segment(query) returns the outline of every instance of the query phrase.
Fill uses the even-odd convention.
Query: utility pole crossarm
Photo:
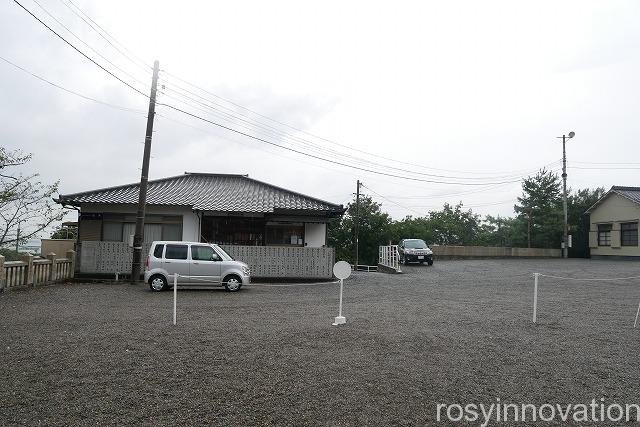
[[[143,160],[139,193],[138,208],[136,218],[136,225],[133,243],[133,254],[132,265],[131,282],[135,283],[140,280],[140,276],[142,272],[142,246],[144,239],[144,229],[145,209],[147,193],[148,178],[150,157],[155,111],[157,84],[159,69],[159,62],[155,61],[154,66],[148,113],[144,149]]]

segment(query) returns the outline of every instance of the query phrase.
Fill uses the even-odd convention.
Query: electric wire
[[[132,52],[119,42],[98,24],[71,0],[67,0],[80,14],[84,15],[84,17],[80,15],[63,0],[59,0],[62,4],[83,21],[93,30],[118,52],[124,57],[137,66],[146,72],[153,69],[153,66],[148,64]],[[135,61],[116,46],[104,35],[93,26],[87,19],[97,26],[103,32],[111,38],[115,43],[119,44],[141,63],[141,65]]]
[[[315,138],[343,148],[386,160],[401,164],[409,165],[425,169],[452,172],[475,174],[487,174],[496,172],[486,172],[474,171],[472,172],[433,168],[418,164],[396,160],[388,157],[376,155],[366,151],[362,150],[321,137],[272,118],[218,95],[188,81],[168,71],[162,70],[168,76],[229,104],[280,125]],[[77,5],[71,0],[67,0],[68,4],[63,0],[58,0],[79,18],[123,56],[136,65],[146,71],[153,68],[119,41],[86,13]],[[232,110],[219,104],[208,98],[204,97],[174,83],[170,83],[174,86],[201,99],[212,103],[230,111]],[[428,174],[416,173],[424,176],[429,176],[450,179],[473,179],[473,177],[452,177],[444,175]],[[83,41],[77,37],[82,42],[103,58],[127,75],[132,76],[105,58]],[[515,175],[503,175],[492,177],[486,179],[495,179],[511,177]],[[114,44],[118,44],[131,55],[130,56]],[[19,3],[15,0],[13,0],[33,16],[35,16]],[[71,33],[70,30],[56,19],[56,21]],[[51,16],[38,2],[34,0],[44,11]],[[384,165],[384,167],[399,170],[388,165]],[[266,124],[256,121],[260,125],[267,126]],[[96,63],[98,65],[106,71],[113,75],[103,67]],[[362,163],[364,159],[357,159]],[[407,171],[403,172],[407,172],[416,174],[415,172]],[[129,86],[127,83],[118,78],[121,81]],[[36,17],[43,25],[46,25]],[[172,87],[166,89],[172,91]],[[147,97],[144,93],[140,93],[144,96]],[[365,160],[363,162],[372,162]]]
[[[346,167],[380,175],[413,181],[453,185],[463,185],[474,186],[515,182],[521,181],[521,179],[490,183],[471,183],[431,180],[420,178],[404,176],[375,170],[349,164],[339,161],[327,159],[323,157],[308,153],[249,134],[202,117],[166,103],[157,103],[158,106],[164,106],[171,109],[221,128],[270,145],[274,146],[316,159]]]
[[[131,74],[114,63],[91,46],[77,35],[67,26],[53,15],[43,6],[36,0],[32,0],[39,8],[62,27],[76,39],[109,64],[138,83],[146,87],[147,83],[143,82]]]
[[[234,120],[238,120],[251,126],[259,127],[258,132],[264,134],[264,130],[272,136],[280,137],[302,143],[300,144],[291,144],[306,150],[310,149],[317,153],[327,156],[328,154],[340,158],[346,157],[361,166],[382,168],[385,170],[395,170],[405,174],[455,180],[476,180],[481,181],[520,178],[520,174],[503,175],[491,177],[465,177],[434,174],[413,171],[397,168],[392,166],[370,161],[333,150],[318,146],[307,140],[296,137],[286,133],[274,127],[266,125],[266,128],[257,124],[231,114],[223,112],[217,109],[188,96],[180,95],[208,109],[201,108],[189,102],[177,98],[162,91],[161,93],[170,98],[178,101],[190,107],[206,114],[212,114],[218,117]],[[239,126],[247,130],[255,130],[243,124],[234,123],[235,126]],[[171,92],[178,94],[175,90]],[[528,174],[534,171],[527,171]]]
[[[370,156],[401,164],[414,166],[422,169],[429,170],[460,173],[467,174],[494,174],[497,172],[481,171],[466,171],[429,167],[414,163],[406,162],[375,154],[362,150],[321,137],[254,111],[235,102],[231,101],[192,83],[189,82],[163,69],[164,74],[176,79],[207,94],[258,116],[296,131],[310,136],[319,140]],[[235,111],[208,98],[199,95],[191,91],[172,82],[171,79],[165,79],[169,85],[166,89],[178,92],[173,89],[169,89],[171,84],[176,87],[185,92],[230,111]],[[526,174],[528,170],[524,169],[520,171],[510,171],[511,175],[492,176],[493,179],[511,177],[518,174]],[[454,178],[442,175],[430,174],[423,174],[429,176],[453,179]],[[249,116],[234,112],[246,118],[253,119]],[[473,177],[462,177],[459,179],[473,179]],[[264,125],[269,126],[261,122],[256,122]],[[393,168],[397,170],[403,170],[405,169]],[[368,159],[364,161],[370,162]]]
[[[17,0],[13,0],[13,1],[41,24],[54,34],[64,42],[87,59],[107,73],[131,89],[148,99],[150,97],[141,91],[130,84],[100,64],[95,60],[86,54],[54,30],[23,5]]]
[[[116,109],[124,111],[133,112],[141,114],[146,114],[146,111],[130,108],[120,106],[96,99],[64,87],[34,73],[24,68],[1,56],[0,55],[0,60],[1,60],[41,81],[50,85],[56,88],[64,91],[68,93],[90,101]]]
[[[140,62],[144,64],[143,70],[147,71],[147,68],[152,68],[142,60],[101,26],[80,8],[72,0],[67,0],[69,4],[63,0],[59,1],[64,5],[98,34],[123,56],[133,63],[137,63],[113,43],[116,43],[126,50]],[[259,116],[295,130],[336,145],[352,150],[354,148],[343,144],[336,143],[330,140],[316,136],[301,129],[296,128],[285,123],[278,121],[249,109],[241,105],[224,98],[220,97],[197,86],[171,73],[165,71],[165,73],[187,84],[239,108],[243,109]],[[491,180],[492,179],[500,179],[515,178],[515,175],[506,175],[483,178],[465,177],[456,177],[444,175],[430,174],[403,170],[389,165],[385,165],[349,156],[355,161],[361,164],[366,163],[384,167],[384,168],[398,170],[403,172],[417,175],[456,180],[481,179]],[[63,24],[54,17],[35,0],[34,0],[43,10],[83,43],[114,66],[132,77],[131,75],[118,67],[110,61],[93,49],[89,45],[74,34]],[[196,96],[207,101],[214,102],[190,91],[185,88],[180,88]],[[400,162],[390,158],[381,156],[376,156],[386,160],[406,164],[408,162]],[[20,4],[15,0],[13,0],[21,6],[44,25],[46,25]],[[371,154],[362,150],[354,150],[369,155]],[[414,164],[412,165],[422,168],[426,168],[422,165]],[[327,151],[326,147],[320,148],[323,153]],[[270,126],[271,130],[278,131],[276,128]],[[340,155],[345,154],[333,151],[333,153]],[[312,144],[308,141],[297,139],[301,142],[306,142]],[[119,80],[131,87],[131,86],[119,78]],[[283,134],[292,139],[291,135]],[[258,122],[258,126],[265,124]],[[208,106],[206,107],[215,109],[215,107]],[[253,126],[257,125],[253,123],[249,124]],[[111,73],[110,74],[117,78],[118,77]],[[144,93],[140,93],[144,96],[147,97]],[[108,72],[105,68],[101,66],[104,70]],[[197,100],[190,98],[192,100],[198,102]],[[428,168],[434,170],[436,168]],[[462,173],[470,173],[465,171]],[[134,78],[135,81],[140,81]],[[206,105],[200,102],[201,105]],[[70,3],[73,7],[69,6]],[[187,96],[183,94],[181,96]],[[99,31],[96,27],[100,29]],[[54,32],[56,35],[60,36]]]

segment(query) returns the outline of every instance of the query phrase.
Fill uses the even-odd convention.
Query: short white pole
[[[177,323],[177,282],[178,276],[177,272],[174,276],[173,293],[174,293],[173,310],[173,324],[176,325]]]
[[[340,290],[339,309],[339,317],[342,317],[342,306],[343,288],[343,279],[340,279]]]
[[[634,324],[634,328],[636,328],[638,320],[638,316],[640,313],[640,303],[638,309],[636,316]]]
[[[538,291],[538,287],[539,273],[534,273],[534,293],[533,314],[533,323],[536,323],[537,319],[537,309]]]
[[[117,282],[119,279],[119,274],[117,271],[115,274],[115,281]]]

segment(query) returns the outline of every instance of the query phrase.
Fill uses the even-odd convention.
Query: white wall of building
[[[192,241],[199,242],[200,240],[199,236],[200,232],[199,228],[200,226],[199,222],[199,218],[193,211],[189,210],[189,212],[182,213],[183,217],[183,240],[188,241]]]
[[[305,245],[308,247],[321,247],[326,245],[326,223],[305,223]]]

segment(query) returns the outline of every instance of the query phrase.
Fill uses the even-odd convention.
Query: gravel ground
[[[0,420],[2,424],[48,425],[129,424],[162,425],[434,425],[437,403],[493,403],[497,400],[519,403],[588,403],[595,399],[640,404],[639,330],[632,327],[640,296],[640,281],[610,282],[564,281],[541,277],[537,326],[531,323],[533,272],[578,277],[617,277],[640,276],[639,263],[579,260],[436,261],[435,265],[406,267],[404,274],[358,273],[345,281],[344,312],[348,323],[338,328],[330,325],[337,313],[337,284],[256,284],[232,295],[221,290],[180,290],[177,327],[171,324],[173,292],[151,293],[147,287],[122,284],[71,284],[0,294]]]

